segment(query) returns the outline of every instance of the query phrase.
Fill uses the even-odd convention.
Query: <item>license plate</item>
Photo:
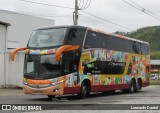
[[[36,94],[34,95],[42,95],[43,93],[38,91],[34,93]]]

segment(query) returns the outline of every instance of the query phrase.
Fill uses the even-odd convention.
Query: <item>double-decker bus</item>
[[[114,34],[111,34],[96,30],[87,27],[79,26],[58,26],[56,27],[42,28],[36,30],[32,33],[26,48],[18,48],[12,51],[11,56],[12,61],[14,61],[14,57],[17,51],[25,50],[24,73],[23,85],[23,89],[25,94],[41,94],[48,95],[49,98],[53,98],[55,96],[60,96],[68,94],[78,94],[79,98],[84,98],[90,94],[90,92],[113,92],[116,90],[120,90],[130,92],[138,92],[143,87],[149,85],[150,69],[150,52],[149,43],[127,37]]]

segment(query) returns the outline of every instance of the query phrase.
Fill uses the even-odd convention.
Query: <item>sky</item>
[[[90,0],[78,0],[79,9],[80,8],[85,7],[89,4],[89,7],[83,10],[78,10],[79,16],[78,21],[78,25],[89,27],[107,32],[117,32],[115,31],[131,32],[135,31],[139,28],[150,26],[159,26],[160,24],[160,0],[91,0],[90,6],[89,3]],[[73,13],[75,4],[75,0],[22,0],[0,0],[0,9],[12,11],[24,14],[28,14],[41,17],[44,18],[55,20],[55,25],[73,25]],[[70,7],[68,8],[63,8],[45,5],[31,3],[26,1],[36,2],[46,4],[59,6],[66,7]]]

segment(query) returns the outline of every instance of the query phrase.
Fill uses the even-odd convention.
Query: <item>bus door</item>
[[[74,85],[78,84],[79,82],[80,81],[78,68],[80,59],[80,52],[76,51],[71,51],[67,52],[64,52],[63,55],[63,65],[62,63],[63,67],[62,65],[62,71],[63,75],[73,74],[71,75],[73,75]]]

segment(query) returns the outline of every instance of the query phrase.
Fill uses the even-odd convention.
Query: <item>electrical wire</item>
[[[73,9],[74,9],[74,8],[62,6],[57,5],[53,5],[42,3],[38,2],[34,2],[26,0],[19,0],[21,1],[30,3],[37,4],[41,5],[52,6],[60,8]]]
[[[84,5],[84,0],[83,1],[83,2],[82,6],[78,5],[79,9],[78,7],[79,10],[83,10],[87,9],[90,5],[91,4],[91,0],[87,0],[85,4]],[[81,3],[81,0],[80,1]]]
[[[87,12],[86,11],[82,11],[85,9],[89,7],[91,3],[91,0],[88,2],[90,3],[86,2],[86,4],[84,4],[84,0],[83,1],[81,8],[79,10],[89,15],[100,19],[107,22],[120,27],[124,28],[128,30],[133,30],[133,29],[123,26],[108,20],[101,17],[95,15]],[[26,0],[19,0],[21,1],[31,3],[42,5],[50,6],[55,7],[62,8],[73,9],[75,8],[61,6],[57,5],[52,5],[38,2],[34,2]],[[89,0],[87,0],[87,1],[88,1]],[[89,5],[86,5],[87,4]]]
[[[127,4],[131,6],[134,8],[152,17],[153,18],[160,21],[160,17],[157,15],[147,10],[139,5],[141,6],[130,0],[131,2],[134,3],[135,5],[132,5],[132,4],[124,0],[121,0]],[[136,6],[135,6],[136,5]]]
[[[25,14],[35,16],[48,17],[61,17],[72,16],[70,15],[56,15],[44,14],[38,13],[24,12],[18,11],[18,13],[23,14]]]
[[[79,16],[83,18],[84,19],[86,19],[92,22],[93,23],[97,22],[103,25],[106,24],[106,25],[118,30],[125,32],[126,32],[126,31],[118,28],[111,25],[109,25],[103,21],[98,20],[91,18],[88,17],[79,13]]]
[[[81,0],[79,0],[78,6],[82,5],[81,4]]]
[[[133,29],[123,26],[108,20],[103,18],[90,13],[89,13],[85,11],[81,11],[87,14],[100,19],[107,22],[120,27],[124,28],[128,30],[133,30]]]
[[[85,6],[87,7],[82,10],[86,9],[90,6],[91,2],[91,0],[90,0],[88,4],[88,6]]]
[[[153,15],[154,15],[160,18],[160,16],[146,9],[138,4],[131,0],[129,1],[131,2],[137,6],[141,8],[141,9],[146,11]]]
[[[84,0],[82,2],[82,3],[81,7],[79,4],[78,6],[79,8],[77,9],[82,9],[84,6]]]

